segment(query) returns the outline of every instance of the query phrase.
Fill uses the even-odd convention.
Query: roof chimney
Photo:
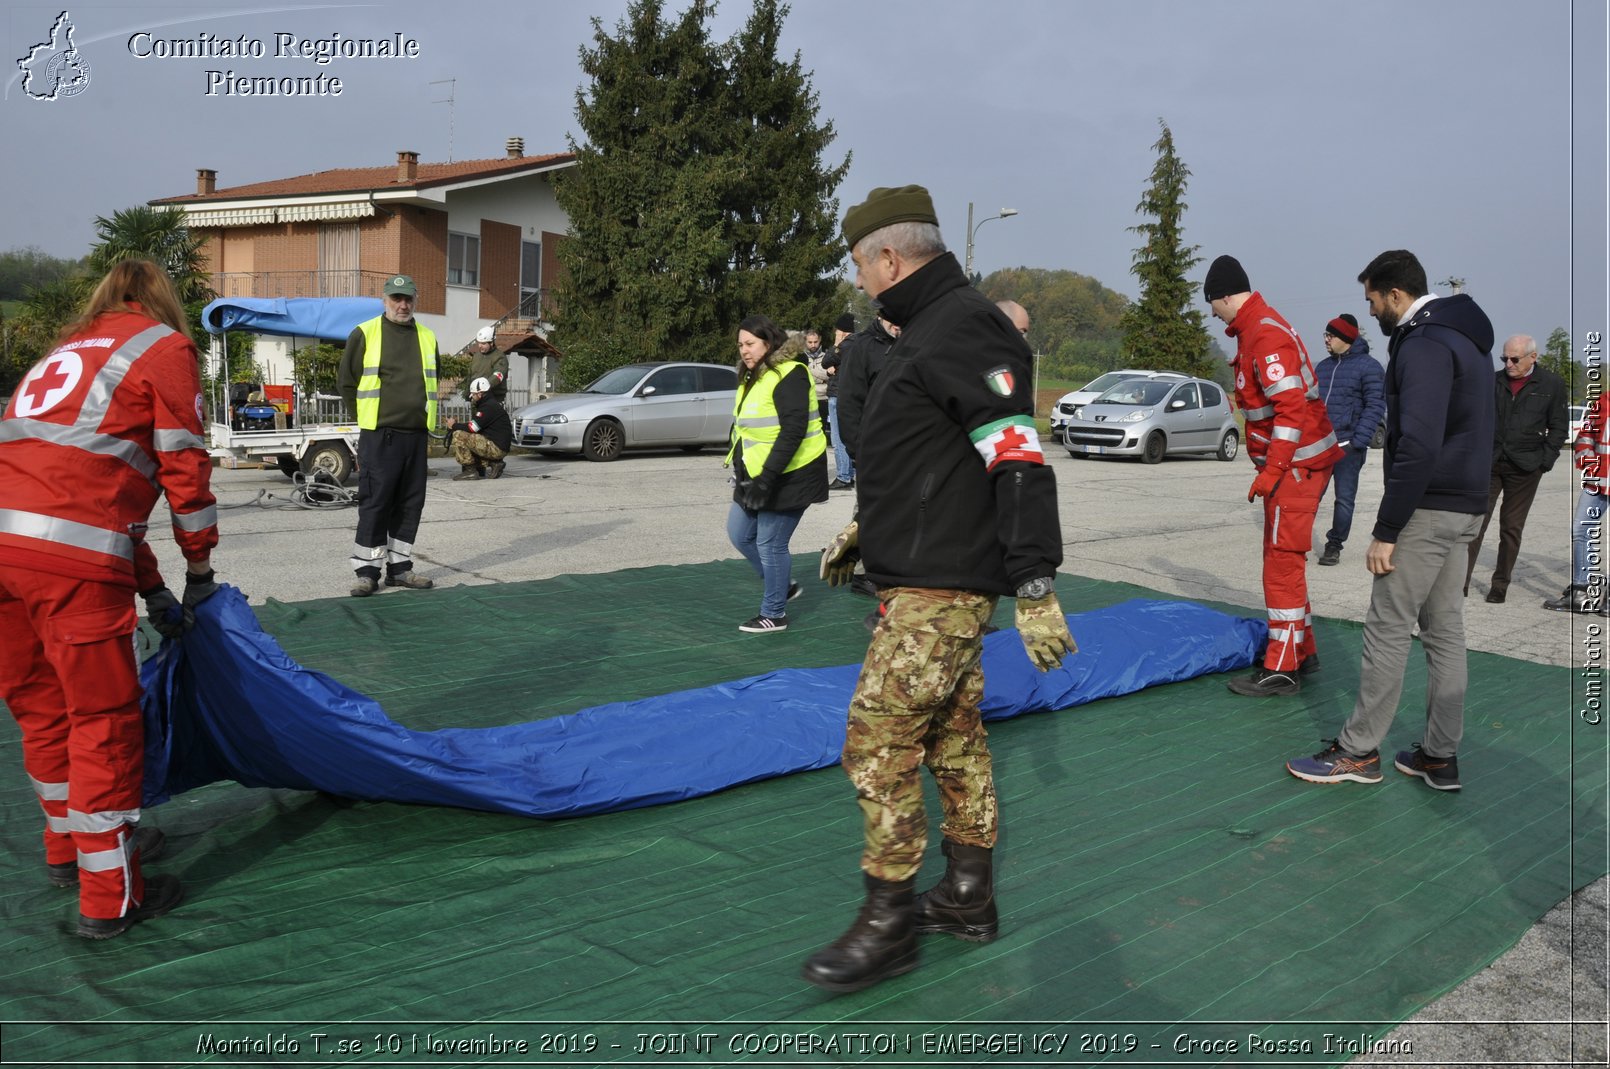
[[[196,173],[197,181],[196,195],[203,196],[216,192],[216,183],[217,171],[209,169],[198,169]]]
[[[396,181],[400,183],[410,183],[416,181],[418,168],[418,153],[410,151],[399,151],[397,155],[397,176]]]
[[[506,141],[506,147],[507,159],[520,158],[524,156],[524,142],[522,137],[514,136],[516,137],[509,137]]]

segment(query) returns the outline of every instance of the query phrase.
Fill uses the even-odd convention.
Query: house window
[[[448,233],[448,261],[447,284],[471,287],[478,287],[479,271],[479,238],[475,235]]]

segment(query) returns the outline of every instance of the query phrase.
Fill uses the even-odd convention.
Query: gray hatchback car
[[[1081,408],[1065,425],[1065,444],[1072,457],[1109,456],[1139,457],[1148,464],[1156,464],[1169,455],[1212,454],[1227,462],[1238,456],[1241,431],[1223,387],[1209,380],[1183,379],[1130,380],[1118,383]]]
[[[557,396],[522,407],[513,413],[514,445],[547,453],[580,453],[591,461],[612,461],[625,449],[641,447],[681,447],[689,451],[728,444],[737,387],[736,371],[732,366],[670,362],[633,364],[616,368],[588,384],[580,393]]]

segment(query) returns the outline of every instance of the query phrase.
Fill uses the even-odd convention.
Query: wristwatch
[[[1044,598],[1054,591],[1054,579],[1047,577],[1041,577],[1029,581],[1017,588],[1015,596],[1020,600],[1036,600]]]

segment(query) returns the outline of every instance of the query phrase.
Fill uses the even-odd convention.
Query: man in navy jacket
[[[1328,322],[1322,339],[1330,356],[1314,367],[1319,390],[1343,455],[1333,469],[1334,504],[1332,525],[1327,534],[1324,549],[1317,563],[1325,567],[1339,564],[1341,551],[1350,533],[1359,478],[1371,443],[1385,413],[1384,374],[1360,332],[1356,318],[1345,313]]]
[[[1427,662],[1427,718],[1422,742],[1395,755],[1394,767],[1442,791],[1461,788],[1456,757],[1463,730],[1464,700],[1468,682],[1462,592],[1467,550],[1486,514],[1494,425],[1490,320],[1467,294],[1440,298],[1427,292],[1426,273],[1415,256],[1404,249],[1378,255],[1360,275],[1370,312],[1390,339],[1387,377],[1388,425],[1384,462],[1385,486],[1365,564],[1374,577],[1365,625],[1359,692],[1352,715],[1337,737],[1316,755],[1287,762],[1288,772],[1308,782],[1381,782],[1379,746],[1395,718],[1415,625],[1418,621]]]

